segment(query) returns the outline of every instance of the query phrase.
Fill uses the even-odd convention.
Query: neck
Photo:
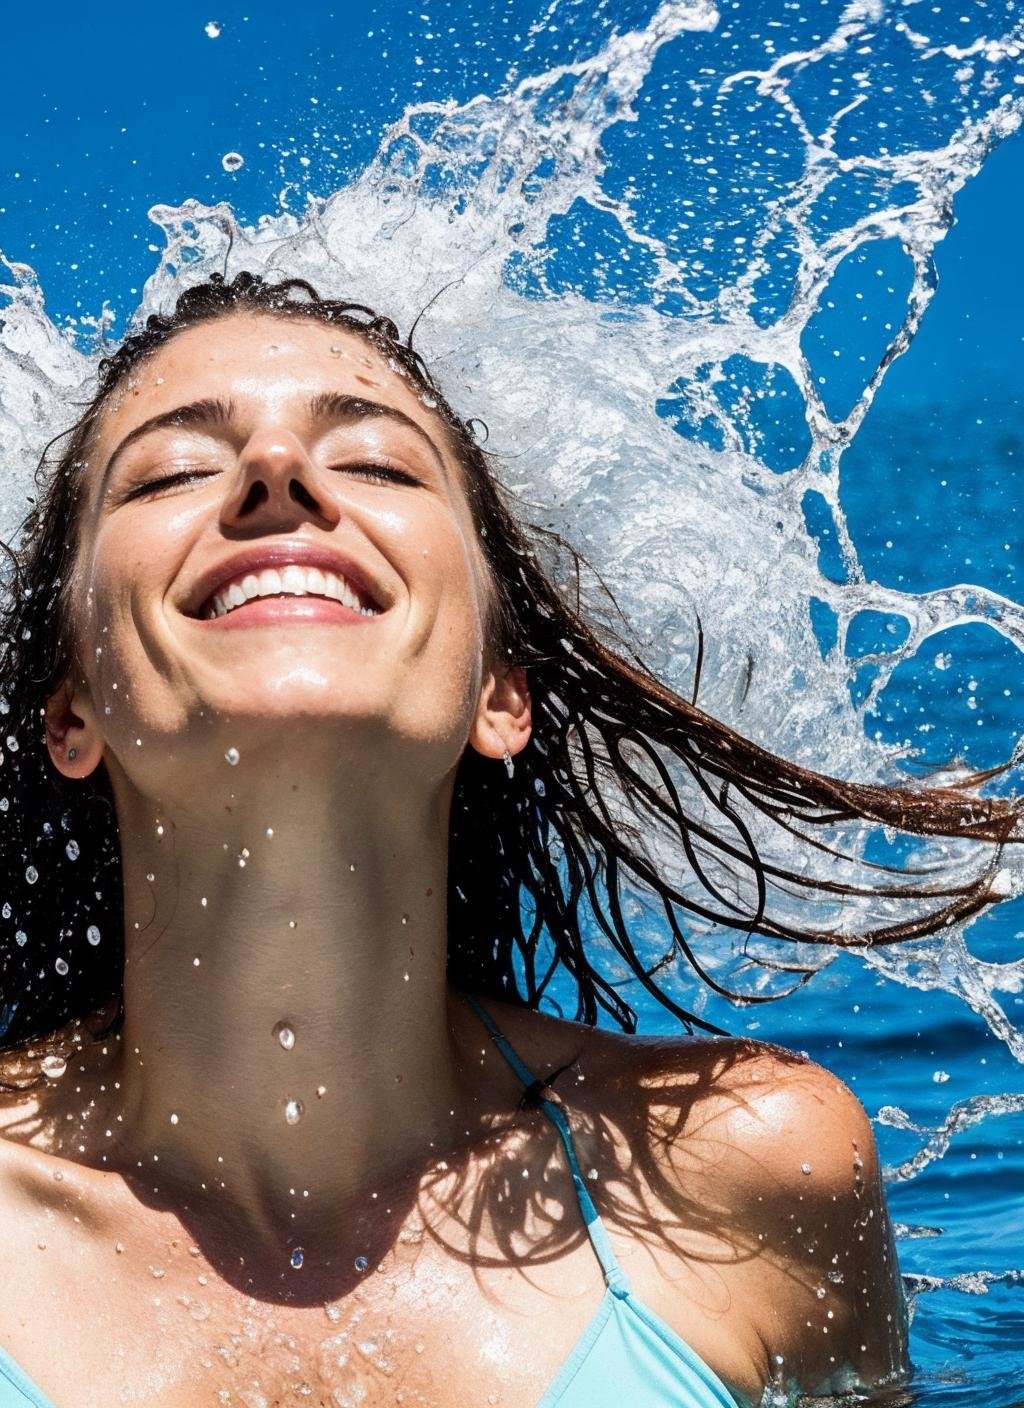
[[[117,1061],[123,1117],[108,1161],[134,1173],[140,1168],[197,1202],[210,1196],[267,1249],[295,1244],[362,1202],[389,1179],[450,1145],[472,1105],[460,1075],[459,1011],[453,1014],[446,976],[447,805],[389,796],[378,778],[372,810],[322,784],[296,784],[292,773],[287,788],[269,791],[199,815],[181,807],[117,798],[123,849],[126,929],[125,1018]]]

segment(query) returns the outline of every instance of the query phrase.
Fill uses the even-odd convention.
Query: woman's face
[[[456,460],[442,422],[363,339],[312,320],[233,314],[179,333],[132,374],[101,417],[87,472],[73,594],[73,624],[84,681],[74,712],[90,719],[129,777],[165,759],[179,769],[195,748],[246,748],[282,738],[284,722],[303,722],[290,736],[313,747],[326,736],[346,755],[345,741],[385,740],[407,766],[414,755],[434,777],[454,767],[478,714],[484,677],[487,575]]]

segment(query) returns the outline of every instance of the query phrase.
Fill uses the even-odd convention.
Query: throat
[[[311,1226],[444,1147],[466,1120],[466,1097],[446,984],[445,850],[425,851],[420,833],[408,847],[394,825],[385,836],[330,825],[329,817],[284,815],[261,843],[242,845],[242,831],[218,849],[184,818],[163,818],[163,836],[125,855],[126,916],[125,1015],[114,1072],[108,1072],[99,1116],[80,1121],[89,1156],[133,1174],[144,1168],[170,1203],[214,1193],[253,1234],[276,1245],[299,1225]],[[152,826],[135,828],[135,837],[157,834]]]

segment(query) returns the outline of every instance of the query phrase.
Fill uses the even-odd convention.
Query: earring
[[[511,779],[514,774],[514,761],[507,747],[503,750],[502,761],[504,764],[508,778]]]
[[[73,747],[68,749],[67,756],[69,761],[74,761],[77,757],[77,749]]]

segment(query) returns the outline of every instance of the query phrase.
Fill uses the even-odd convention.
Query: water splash
[[[903,1110],[893,1107],[883,1107],[878,1116],[879,1122],[897,1128],[927,1135],[927,1141],[917,1153],[894,1168],[886,1169],[883,1174],[887,1182],[908,1181],[918,1176],[926,1167],[944,1156],[955,1136],[989,1118],[1024,1113],[1024,1094],[1009,1093],[996,1095],[975,1095],[955,1103],[940,1126],[933,1130],[923,1130],[912,1122]]]

